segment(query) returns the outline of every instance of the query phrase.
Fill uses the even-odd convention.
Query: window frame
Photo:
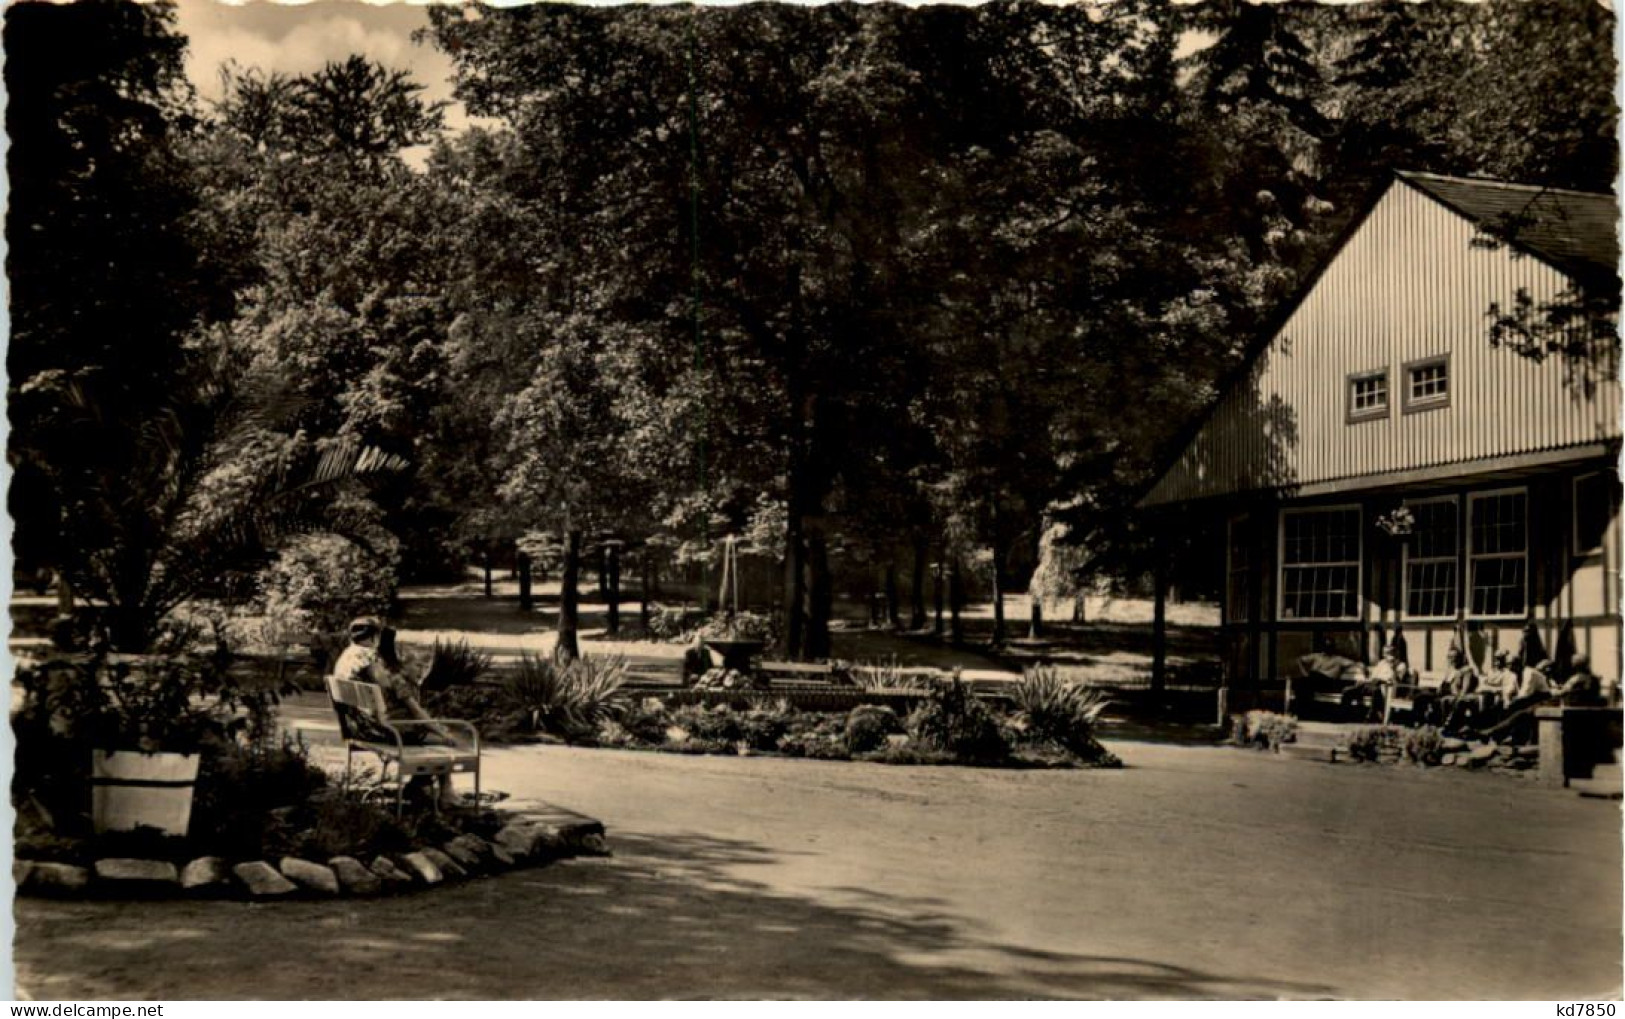
[[[1346,424],[1355,424],[1377,420],[1387,420],[1390,416],[1393,403],[1393,389],[1389,369],[1385,367],[1350,373],[1346,376],[1345,388]],[[1360,409],[1355,407],[1356,387],[1358,383],[1379,378],[1384,380],[1384,400],[1380,407]]]
[[[1364,506],[1360,503],[1340,503],[1325,505],[1282,508],[1277,516],[1276,595],[1276,620],[1280,622],[1346,622],[1361,620],[1364,614]],[[1340,616],[1285,616],[1286,588],[1284,578],[1289,565],[1285,563],[1285,523],[1288,516],[1350,510],[1355,513],[1356,558],[1351,562],[1355,566],[1354,607],[1353,614]],[[1326,566],[1348,566],[1350,561],[1343,561],[1317,563],[1307,567]],[[1304,568],[1302,564],[1295,564],[1294,568]]]
[[[1530,596],[1530,502],[1528,486],[1512,486],[1469,493],[1464,546],[1466,551],[1467,571],[1462,608],[1465,618],[1481,620],[1521,620],[1528,617],[1532,608]],[[1524,504],[1523,549],[1522,553],[1477,553],[1474,548],[1474,519],[1476,504],[1484,499],[1511,494],[1522,495]],[[1473,603],[1478,562],[1483,559],[1506,559],[1520,558],[1524,561],[1523,580],[1523,609],[1515,614],[1480,614],[1475,612]]]
[[[1580,486],[1582,482],[1600,478],[1606,483],[1608,476],[1614,472],[1607,470],[1590,470],[1576,475],[1571,479],[1570,494],[1571,555],[1577,559],[1592,559],[1603,555],[1606,551],[1608,524],[1606,520],[1598,535],[1598,543],[1590,548],[1582,548],[1579,543],[1580,533]],[[1616,485],[1607,485],[1605,493],[1608,503],[1608,516],[1611,521],[1615,513]]]
[[[1404,414],[1420,413],[1450,407],[1453,397],[1454,381],[1449,352],[1404,362],[1400,372],[1403,388],[1401,394],[1401,401]],[[1412,396],[1413,383],[1412,376],[1415,371],[1440,365],[1444,370],[1445,391],[1440,395],[1417,398]]]
[[[1460,498],[1456,493],[1438,496],[1404,500],[1402,505],[1409,508],[1427,504],[1448,503],[1453,506],[1456,519],[1456,538],[1455,547],[1449,556],[1413,557],[1410,541],[1402,544],[1401,567],[1401,588],[1400,615],[1405,621],[1452,621],[1461,617],[1463,608],[1461,565],[1464,546]],[[1409,610],[1410,580],[1409,568],[1413,561],[1424,563],[1440,563],[1448,561],[1456,565],[1457,571],[1454,594],[1455,609],[1451,613],[1442,615],[1412,615]]]
[[[1225,605],[1221,624],[1257,622],[1252,617],[1253,588],[1252,569],[1256,546],[1243,541],[1240,546],[1246,553],[1246,559],[1238,565],[1235,554],[1238,547],[1236,539],[1239,532],[1245,538],[1249,536],[1247,532],[1253,529],[1251,515],[1244,513],[1228,517],[1226,534]],[[1245,604],[1239,605],[1234,604],[1233,589],[1238,573],[1241,579]]]

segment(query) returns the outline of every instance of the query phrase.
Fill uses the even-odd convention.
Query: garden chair
[[[328,677],[326,684],[346,748],[345,790],[349,789],[354,754],[358,751],[374,754],[381,760],[381,778],[387,781],[393,764],[397,816],[401,813],[404,802],[404,791],[409,780],[419,776],[449,776],[455,774],[472,774],[474,781],[474,803],[480,802],[480,751],[478,730],[468,721],[449,719],[385,721],[387,710],[382,689],[374,683]],[[406,741],[403,730],[427,727],[466,731],[467,740],[453,736],[454,745],[413,745]]]

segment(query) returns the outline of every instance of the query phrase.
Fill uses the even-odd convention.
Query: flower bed
[[[759,755],[904,764],[950,764],[1023,767],[1116,766],[1121,762],[1095,740],[1094,723],[1105,702],[1042,668],[1031,670],[1004,700],[981,699],[956,678],[918,690],[858,689],[801,690],[779,694],[755,691],[687,690],[632,699],[613,680],[615,662],[560,667],[541,660],[528,660],[502,685],[464,687],[444,692],[429,705],[432,713],[474,720],[488,740],[553,738],[577,745],[696,754]]]
[[[14,780],[16,884],[23,892],[47,894],[176,894],[264,896],[374,894],[603,848],[603,826],[581,817],[468,808],[438,812],[418,806],[396,815],[393,795],[366,773],[342,789],[311,761],[306,745],[281,733],[275,723],[276,690],[237,685],[224,656],[157,654],[141,656],[68,656],[30,665],[17,672],[23,695],[12,721],[18,744]],[[140,766],[177,758],[185,763],[186,779],[146,776],[108,780],[101,773],[114,758]]]

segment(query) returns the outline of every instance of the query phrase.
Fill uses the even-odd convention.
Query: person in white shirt
[[[393,719],[431,720],[432,716],[424,709],[419,699],[417,685],[404,671],[394,651],[393,633],[375,617],[359,617],[349,624],[350,644],[335,662],[333,678],[373,683],[380,687],[384,695],[387,721]],[[438,799],[442,807],[457,805],[449,775],[437,777],[417,776],[408,784],[407,795],[420,795],[432,784],[437,787]],[[444,745],[450,742],[449,732],[439,726],[412,726],[402,730],[403,742],[413,745]]]

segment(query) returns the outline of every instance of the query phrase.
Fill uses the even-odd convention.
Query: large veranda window
[[[1469,574],[1471,615],[1482,617],[1522,618],[1527,607],[1528,538],[1528,491],[1520,488],[1474,494],[1469,497]]]
[[[1249,621],[1252,610],[1250,601],[1251,587],[1249,580],[1253,539],[1253,529],[1246,515],[1231,518],[1229,522],[1227,549],[1227,584],[1225,608],[1225,620],[1231,622]]]
[[[1281,511],[1280,592],[1280,615],[1281,619],[1310,620],[1355,619],[1359,614],[1361,543],[1361,510],[1357,505]]]
[[[1458,568],[1459,545],[1458,503],[1454,496],[1406,502],[1415,519],[1412,532],[1404,548],[1405,615],[1413,619],[1443,619],[1456,617],[1459,585]]]

